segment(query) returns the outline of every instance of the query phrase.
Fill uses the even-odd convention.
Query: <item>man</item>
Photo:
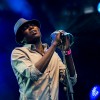
[[[11,59],[11,61],[12,67],[16,77],[19,85],[20,99],[21,100],[58,100],[59,96],[59,75],[61,76],[60,78],[62,82],[64,80],[66,76],[65,73],[66,67],[62,62],[60,58],[56,52],[55,51],[56,48],[61,41],[60,37],[63,32],[59,32],[54,39],[50,47],[47,46],[47,44],[42,44],[41,37],[40,26],[40,22],[37,20],[27,20],[23,18],[20,18],[17,22],[14,27],[14,31],[16,35],[16,42],[24,46],[20,47],[15,48],[12,52]],[[70,74],[70,78],[73,85],[74,84],[76,83],[76,73],[74,65],[71,54],[71,52],[68,53],[67,51],[71,51],[71,49],[69,47],[70,44],[67,38],[66,47],[66,59]]]

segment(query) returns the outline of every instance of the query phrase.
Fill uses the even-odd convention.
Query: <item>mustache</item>
[[[39,31],[35,30],[30,30],[31,35],[32,34],[35,34]]]

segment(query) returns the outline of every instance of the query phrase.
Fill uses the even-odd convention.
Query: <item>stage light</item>
[[[92,12],[94,12],[94,8],[91,6],[87,7],[85,7],[84,10],[84,14],[94,13]]]
[[[100,3],[99,1],[97,8],[97,9],[100,14]]]
[[[90,100],[97,100],[97,99],[100,94],[100,86],[94,86],[90,92]]]

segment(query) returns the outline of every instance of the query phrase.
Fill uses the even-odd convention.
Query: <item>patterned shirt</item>
[[[42,57],[43,55],[38,52],[33,44],[27,44],[22,47],[18,47],[13,50],[11,56],[11,64],[16,77],[19,85],[20,99],[21,100],[58,100],[59,84],[59,72],[63,70],[64,72],[66,68],[65,66],[62,62],[60,58],[56,52],[54,52],[50,61],[44,73],[42,73],[35,67],[35,63],[39,61]],[[71,79],[72,83],[75,83],[76,81],[76,73],[74,78],[73,76]],[[44,50],[44,52],[47,52],[47,44],[43,44]]]

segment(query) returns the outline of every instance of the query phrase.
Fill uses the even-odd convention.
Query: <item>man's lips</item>
[[[37,31],[36,30],[32,30],[29,32],[33,35],[37,34]]]

